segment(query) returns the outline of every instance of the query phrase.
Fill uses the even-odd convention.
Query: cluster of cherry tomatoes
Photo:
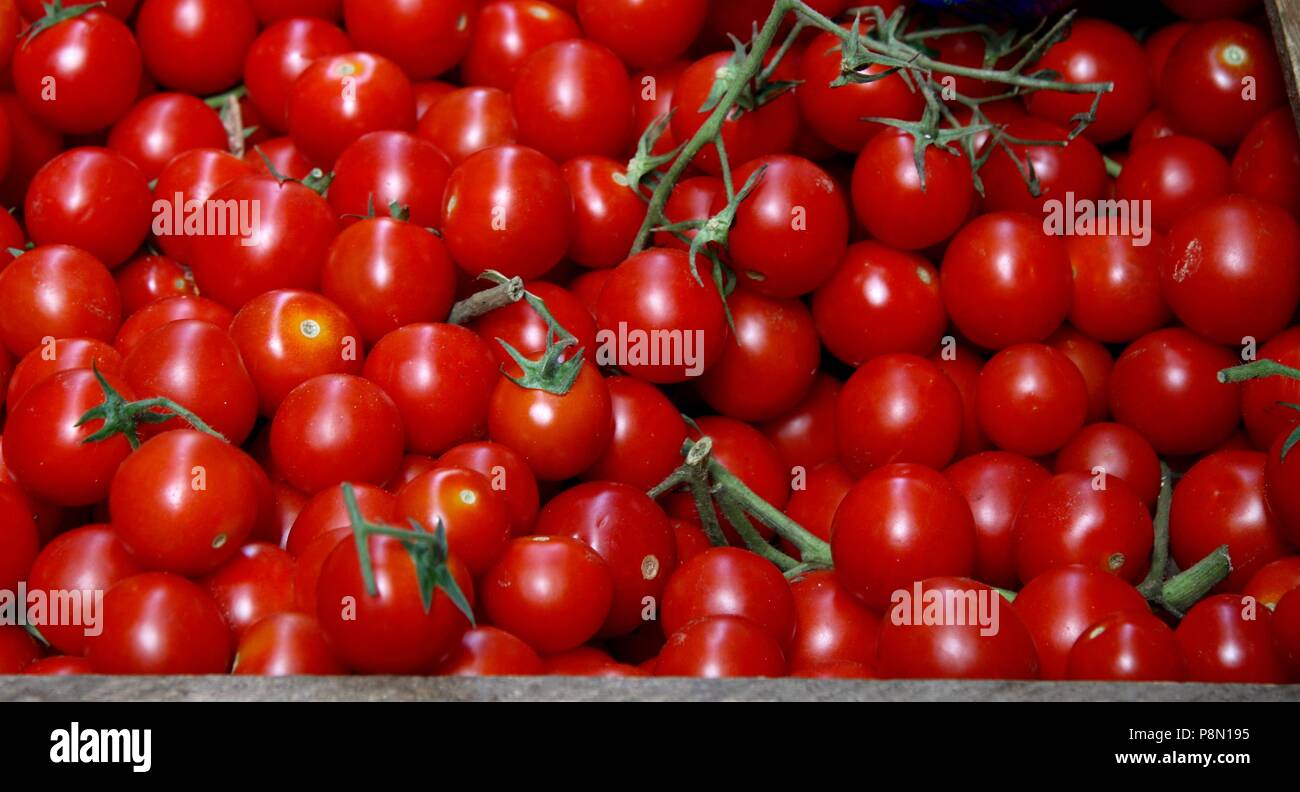
[[[737,64],[728,33],[747,40],[773,7],[770,0],[117,0],[92,6],[0,0],[0,199],[0,384],[0,591],[100,593],[97,624],[0,625],[0,673],[527,674],[1135,679],[1284,682],[1300,676],[1300,455],[1288,455],[1300,382],[1283,376],[1225,384],[1218,372],[1257,358],[1300,367],[1300,145],[1273,44],[1257,0],[1164,0],[1164,22],[1143,35],[1086,14],[1032,66],[1071,82],[1114,82],[1081,136],[1070,133],[1093,96],[1048,90],[998,99],[1005,88],[962,74],[952,84],[998,126],[981,130],[982,167],[955,148],[927,147],[922,186],[912,132],[869,119],[922,120],[927,101],[905,75],[872,65],[876,80],[839,85],[841,38],[814,25],[796,37],[767,77],[793,85],[729,116],[671,191],[646,246],[639,246],[654,181],[629,179],[628,164],[645,130],[670,117],[641,154],[668,154],[706,127],[717,80]],[[684,446],[707,436],[713,458],[759,500],[828,545],[835,567],[784,569],[745,546],[728,513],[717,518],[733,546],[715,547],[690,493],[646,494],[682,466]],[[1226,544],[1232,570],[1180,619],[1138,593],[1151,565],[1163,461],[1175,471],[1168,531],[1172,564],[1184,571]],[[900,620],[892,605],[917,583],[930,592],[991,595],[998,625]],[[1149,206],[1149,227],[1051,236],[1043,218],[1064,199]],[[632,332],[699,339],[698,357],[597,360],[597,349]],[[528,296],[453,325],[453,307],[486,288],[485,270],[524,281]],[[924,42],[937,60],[988,69],[984,36],[963,31]],[[687,253],[693,233],[716,215],[731,219],[718,277]],[[422,545],[393,534],[442,528],[431,601]],[[537,387],[527,374],[539,359],[573,373],[563,387]],[[848,26],[847,0],[817,0],[814,10]],[[800,550],[760,524],[763,540],[797,562]],[[392,529],[353,540],[359,522]],[[921,11],[926,26],[956,21]]]

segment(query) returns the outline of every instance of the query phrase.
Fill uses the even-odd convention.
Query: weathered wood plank
[[[1300,126],[1300,0],[1265,0],[1266,9],[1287,83],[1293,113]]]

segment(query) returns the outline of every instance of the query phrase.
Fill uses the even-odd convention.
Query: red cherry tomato
[[[655,665],[655,673],[659,676],[684,676],[714,678],[731,677],[777,677],[786,675],[786,664],[780,644],[761,626],[743,617],[720,615],[694,621],[669,637]]]
[[[521,143],[533,147],[557,162],[563,162],[579,155],[592,154],[615,157],[625,152],[633,134],[632,88],[625,67],[609,49],[591,40],[571,39],[548,45],[528,57],[521,66],[511,89],[513,108]]]
[[[580,0],[577,4],[577,13],[586,35],[611,49],[630,67],[645,67],[663,64],[685,53],[702,29],[709,4],[703,0],[614,0]]]
[[[545,671],[541,658],[528,644],[506,631],[490,626],[481,626],[464,632],[459,643],[444,660],[439,663],[435,673],[440,675],[461,676],[494,676],[501,675],[514,676],[541,675]]]
[[[397,64],[381,56],[367,52],[355,52],[321,57],[314,61],[295,81],[290,91],[287,112],[288,131],[297,147],[312,161],[328,168],[348,146],[367,133],[383,130],[414,131],[416,123],[414,94],[410,82]]]
[[[925,150],[923,176],[917,169],[914,137],[905,130],[884,130],[870,139],[858,157],[853,172],[853,205],[859,219],[873,237],[893,247],[914,250],[929,248],[949,238],[969,217],[975,196],[971,168],[965,157],[931,146]]]
[[[184,224],[184,206],[201,206],[219,188],[240,177],[258,173],[254,165],[222,150],[212,149],[195,149],[178,155],[166,165],[159,175],[154,190],[152,230],[162,249],[168,255],[189,265],[192,260],[194,231],[207,230],[193,227],[187,230]],[[176,222],[178,214],[183,222]]]
[[[121,319],[120,298],[112,276],[100,261],[83,250],[65,245],[51,245],[37,248],[20,256],[0,272],[0,339],[15,356],[23,356],[45,343],[45,339],[80,337],[107,341],[117,332]]]
[[[1019,344],[1000,351],[985,366],[980,375],[976,396],[977,409],[981,428],[991,441],[1001,449],[1032,457],[1045,455],[1061,448],[1083,425],[1088,411],[1088,393],[1083,377],[1078,368],[1063,354],[1044,344]]]
[[[1186,679],[1187,665],[1173,631],[1163,622],[1146,610],[1112,613],[1090,627],[1080,636],[1068,656],[1066,678],[1073,680],[1141,681],[1182,681]]]
[[[583,478],[596,481],[614,481],[647,490],[664,480],[682,461],[681,448],[686,438],[686,427],[676,407],[658,388],[631,377],[607,377],[606,382],[610,394],[614,425],[609,445],[600,459],[583,474]]]
[[[969,504],[975,527],[975,574],[978,579],[999,587],[1014,588],[1019,580],[1016,565],[1013,527],[1021,506],[1032,492],[1050,479],[1050,473],[1036,462],[1020,455],[1001,451],[990,451],[963,458],[946,469],[943,473]]]
[[[1143,246],[1140,236],[1109,234],[1099,235],[1069,236],[1066,241],[1073,278],[1073,295],[1069,316],[1070,324],[1099,341],[1110,343],[1128,342],[1164,326],[1172,314],[1161,293],[1159,274],[1164,252],[1164,239],[1155,235]]]
[[[196,97],[179,93],[159,93],[142,99],[113,126],[108,139],[108,146],[135,164],[149,180],[156,179],[169,162],[180,153],[201,148],[222,148],[228,143],[227,133],[217,112]]]
[[[759,426],[779,454],[781,460],[789,469],[797,466],[810,470],[821,464],[838,460],[837,437],[834,426],[836,405],[842,385],[836,378],[822,372],[816,378],[806,397],[790,411]]]
[[[429,471],[408,482],[397,492],[395,510],[402,522],[412,519],[431,532],[440,524],[445,528],[449,551],[464,563],[471,575],[476,577],[487,571],[503,551],[511,535],[510,514],[504,497],[494,491],[488,479],[476,471],[451,467],[441,467]]]
[[[34,638],[22,627],[14,625],[0,625],[0,673],[9,674],[18,674],[36,662],[42,655],[41,649]]]
[[[0,483],[0,516],[4,516],[0,528],[0,549],[4,550],[0,563],[0,589],[13,592],[20,581],[27,580],[40,545],[40,538],[31,505],[20,489],[12,484]]]
[[[827,541],[831,538],[833,519],[838,506],[854,483],[853,479],[842,465],[836,462],[829,462],[807,471],[801,487],[795,485],[785,510],[786,515],[815,535]]]
[[[413,3],[402,0],[344,0],[344,17],[347,29],[359,48],[381,54],[395,61],[412,79],[425,80],[442,74],[458,63],[465,54],[469,45],[471,30],[477,14],[476,3],[471,0],[423,0]]]
[[[792,582],[790,588],[794,601],[796,616],[796,630],[789,654],[789,664],[794,674],[833,663],[854,662],[870,668],[875,662],[877,636],[881,626],[879,618],[846,591],[832,571],[825,570],[810,573]]]
[[[422,228],[435,228],[440,225],[443,193],[451,170],[445,155],[432,144],[407,132],[387,131],[370,133],[355,141],[340,154],[334,166],[334,178],[330,185],[328,199],[332,208],[347,222],[347,215],[366,217],[372,213],[378,217],[391,216],[394,206],[405,211],[410,222]]]
[[[167,256],[146,254],[136,258],[116,271],[114,275],[122,301],[123,315],[128,317],[148,305],[173,296],[197,296],[197,289],[188,271],[180,262]]]
[[[206,577],[203,582],[221,609],[237,640],[241,642],[262,619],[294,611],[295,601],[294,583],[296,572],[296,563],[292,556],[275,546],[261,543],[251,543],[240,548],[237,554]]]
[[[101,633],[88,639],[86,656],[96,672],[112,674],[225,674],[230,668],[232,644],[231,635],[218,607],[210,595],[198,585],[172,573],[150,572],[126,578],[116,583],[105,593],[101,616],[103,628]]]
[[[1173,135],[1155,140],[1133,150],[1133,155],[1126,161],[1116,184],[1116,198],[1132,202],[1149,201],[1150,223],[1159,232],[1166,233],[1177,223],[1202,204],[1229,191],[1230,173],[1227,159],[1214,147],[1196,138],[1179,135]]]
[[[469,87],[453,91],[433,107],[419,120],[418,133],[420,137],[431,142],[446,155],[452,165],[456,166],[473,154],[496,145],[510,145],[518,142],[517,130],[509,94],[499,89],[487,87]]]
[[[268,676],[341,675],[345,669],[332,654],[321,630],[313,617],[302,614],[283,612],[268,616],[250,627],[239,641],[232,674]]]
[[[128,355],[139,345],[144,338],[156,330],[173,322],[189,319],[196,319],[221,328],[228,328],[233,319],[233,313],[222,305],[202,297],[194,296],[182,296],[165,299],[145,307],[125,321],[114,340],[114,348],[123,356]]]
[[[563,172],[575,204],[574,233],[567,256],[581,265],[591,267],[612,267],[623,261],[631,247],[645,215],[645,204],[630,187],[626,178],[627,165],[599,155],[586,155],[575,158],[564,164]]]
[[[490,87],[508,91],[512,88],[522,66],[532,54],[555,42],[581,37],[581,31],[572,15],[550,3],[537,0],[500,0],[483,4],[470,33],[468,49],[459,69],[465,85]]]
[[[504,376],[499,377],[488,406],[488,435],[494,441],[509,446],[520,453],[539,480],[560,481],[577,475],[594,465],[604,454],[613,432],[612,406],[608,388],[598,370],[588,362],[584,362],[580,372],[569,390],[562,395],[543,390],[524,387]]]
[[[464,443],[456,446],[441,455],[436,462],[439,467],[447,466],[463,468],[476,471],[489,479],[493,489],[504,496],[510,515],[512,535],[518,536],[530,533],[538,513],[539,497],[537,481],[523,458],[511,448],[486,441]]]
[[[248,99],[271,128],[282,131],[287,128],[287,108],[294,81],[318,58],[346,53],[353,48],[349,36],[334,25],[323,20],[296,14],[267,26],[252,43],[243,67],[244,78]]]
[[[1300,556],[1287,556],[1264,565],[1250,580],[1242,590],[1243,595],[1252,597],[1267,607],[1274,608],[1281,598],[1294,588],[1300,588]]]
[[[1193,606],[1174,633],[1187,661],[1188,680],[1201,682],[1280,683],[1287,681],[1288,675],[1281,653],[1275,645],[1272,612],[1233,594],[1222,594],[1204,599]]]
[[[148,234],[151,200],[146,177],[130,160],[108,149],[85,147],[70,150],[54,158],[36,173],[27,191],[24,216],[25,227],[36,245],[65,244],[81,248],[113,269],[132,256]]]
[[[1297,135],[1294,118],[1283,108],[1279,108],[1260,119],[1239,146],[1232,162],[1232,181],[1234,190],[1284,208],[1294,216],[1300,216],[1300,139]]]
[[[135,31],[148,73],[161,84],[175,90],[202,96],[218,93],[238,82],[242,74],[246,56],[257,34],[257,20],[247,0],[143,0],[135,24]]]
[[[668,581],[663,597],[661,616],[664,632],[672,636],[694,621],[713,616],[734,616],[746,618],[766,631],[783,646],[789,646],[795,634],[795,603],[789,585],[777,568],[767,560],[749,551],[731,547],[721,547],[708,550],[681,565]]]
[[[1068,442],[1057,454],[1054,468],[1057,473],[1076,471],[1118,478],[1129,485],[1149,509],[1154,507],[1161,485],[1161,472],[1160,461],[1151,445],[1137,432],[1129,427],[1114,423],[1097,423],[1085,427]]]
[[[334,486],[317,493],[308,500],[293,523],[285,548],[292,555],[300,557],[307,553],[309,546],[322,536],[340,528],[351,528],[352,521],[344,500],[341,486]],[[355,484],[353,488],[361,516],[368,521],[379,523],[392,523],[397,521],[395,496],[375,485]]]
[[[1060,210],[1075,202],[1099,199],[1105,191],[1106,179],[1104,161],[1096,146],[1085,137],[1069,138],[1070,129],[1033,117],[1013,119],[1004,128],[1005,135],[1019,141],[1053,141],[1053,144],[1009,142],[1001,138],[991,138],[981,153],[989,156],[979,175],[984,187],[984,208],[989,212],[1018,211],[1039,217]],[[1027,183],[1025,169],[1032,173],[1039,189],[1035,193]]]

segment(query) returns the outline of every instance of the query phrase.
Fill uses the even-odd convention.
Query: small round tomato
[[[499,89],[487,87],[468,87],[453,91],[435,105],[420,119],[417,130],[420,137],[431,142],[446,155],[452,165],[456,166],[473,154],[496,145],[512,145],[519,141],[509,94]]]
[[[501,342],[508,344],[528,359],[536,359],[547,350],[550,322],[526,300],[522,299],[494,310],[472,322],[470,327],[489,345],[502,365],[512,365],[514,360]],[[560,354],[561,361],[570,359],[581,349],[592,355],[597,348],[595,319],[589,309],[574,295],[566,289],[544,281],[537,281],[527,285],[528,292],[542,301],[556,323],[576,339],[577,343]]]
[[[503,551],[511,535],[510,513],[504,497],[494,490],[488,479],[477,471],[451,467],[439,467],[418,476],[401,487],[396,496],[395,510],[400,521],[415,520],[426,530],[434,531],[439,524],[446,532],[449,551],[463,562],[472,576],[477,577],[487,571]]]
[[[51,245],[37,248],[24,254],[0,271],[0,339],[13,355],[22,356],[45,343],[45,339],[80,337],[101,340],[110,340],[121,322],[121,306],[117,288],[110,273],[98,259],[82,250],[65,245]]]
[[[341,675],[345,669],[332,654],[319,626],[313,617],[298,613],[283,612],[268,616],[250,627],[239,641],[232,673],[239,675],[280,676],[323,675]]]
[[[225,674],[230,668],[232,643],[230,632],[215,601],[198,585],[173,573],[150,572],[126,578],[113,585],[104,596],[101,615],[102,633],[88,638],[86,656],[96,672],[110,674]]]
[[[908,589],[916,580],[941,575],[969,575],[975,564],[975,530],[969,506],[959,491],[938,472],[917,464],[888,464],[869,473],[848,492],[836,513],[832,530],[832,551],[841,584],[877,612],[887,609],[896,590]]]
[[[1149,244],[1141,244],[1141,238],[1130,235],[1109,234],[1099,235],[1068,236],[1066,242],[1073,279],[1073,296],[1069,313],[1069,322],[1084,333],[1102,342],[1113,343],[1129,342],[1168,323],[1171,312],[1161,292],[1159,274],[1164,252],[1164,239],[1154,235]]]
[[[924,156],[924,174],[918,171],[913,134],[899,129],[890,129],[873,136],[859,154],[854,168],[852,185],[853,205],[859,219],[873,238],[893,247],[909,250],[919,250],[934,246],[949,238],[969,217],[976,196],[969,162],[963,155],[932,146],[926,149]]]
[[[681,179],[673,188],[664,206],[663,213],[669,224],[678,224],[690,221],[707,221],[727,207],[725,184],[722,179],[712,176],[695,176]],[[676,234],[661,230],[654,233],[654,246],[687,250],[699,231],[688,228],[680,232],[682,239]]]
[[[669,637],[653,668],[658,676],[684,676],[714,678],[735,677],[783,677],[787,670],[781,646],[771,634],[759,625],[741,616],[716,615],[694,621]]]
[[[1083,377],[1087,399],[1086,422],[1104,421],[1110,416],[1109,401],[1109,382],[1115,362],[1106,346],[1066,324],[1062,326],[1045,341],[1046,345],[1066,356]]]
[[[1255,573],[1266,564],[1291,552],[1282,532],[1279,520],[1266,505],[1264,489],[1265,471],[1265,454],[1253,451],[1228,450],[1206,455],[1189,470],[1175,487],[1169,527],[1171,554],[1180,568],[1187,569],[1220,546],[1227,544],[1232,570],[1217,591],[1240,591]]]
[[[911,597],[899,599],[889,617],[882,620],[874,669],[884,678],[1036,679],[1041,666],[1029,630],[997,590],[976,581],[958,577],[933,577],[918,582],[905,592]],[[966,613],[955,619],[927,619],[923,614],[923,603],[918,597],[925,602],[960,603]],[[963,613],[951,604],[948,612]]]
[[[1300,556],[1287,556],[1266,564],[1258,570],[1242,590],[1243,596],[1252,597],[1268,608],[1274,608],[1282,597],[1293,589],[1300,588]]]
[[[1300,216],[1300,139],[1297,135],[1295,121],[1286,108],[1278,108],[1259,120],[1238,148],[1232,162],[1232,180],[1234,191],[1248,195],[1281,207],[1295,216]]]
[[[257,390],[260,414],[271,418],[289,392],[302,383],[316,376],[334,373],[359,374],[362,368],[359,349],[361,336],[352,321],[335,303],[317,294],[293,290],[278,290],[256,297],[245,305],[230,324],[230,334]]]
[[[186,206],[199,207],[218,189],[242,176],[252,175],[258,172],[254,165],[223,150],[211,149],[196,149],[177,155],[160,173],[154,187],[152,233],[167,255],[187,264],[192,263],[194,231],[203,229],[186,229],[184,222]]]
[[[27,191],[24,214],[25,228],[36,245],[65,244],[81,248],[111,268],[119,266],[134,254],[149,232],[152,199],[146,177],[130,160],[108,149],[85,147],[70,150],[54,158],[36,173]]]
[[[357,222],[338,235],[331,246],[321,276],[321,292],[356,321],[365,344],[374,344],[387,334],[414,323],[441,322],[447,318],[455,298],[455,267],[442,241],[433,233],[415,224],[387,217],[378,217]]]
[[[840,458],[851,474],[859,477],[880,466],[898,462],[914,462],[937,468],[948,464],[956,451],[960,436],[962,417],[962,398],[955,385],[935,364],[914,355],[892,354],[874,357],[858,368],[845,384],[838,397],[835,418]]]
[[[364,368],[366,378],[380,386],[396,403],[405,427],[405,445],[411,451],[427,454],[439,454],[457,444],[483,437],[488,429],[489,403],[500,378],[498,365],[488,344],[471,331],[458,326],[441,324],[412,324],[388,334],[372,348]]]
[[[462,676],[523,676],[542,675],[545,670],[541,659],[532,647],[512,634],[492,626],[480,626],[464,632],[458,645],[438,665],[436,671],[437,675]]]
[[[20,581],[27,580],[40,545],[40,538],[30,502],[19,488],[9,483],[0,483],[0,539],[0,589],[6,591],[14,591]]]
[[[490,399],[488,414],[488,434],[491,439],[515,449],[522,455],[539,480],[560,481],[577,475],[594,465],[604,454],[613,431],[612,406],[608,388],[598,370],[590,362],[584,362],[577,377],[568,391],[562,394],[522,386],[504,375],[500,376]]]
[[[124,322],[113,342],[114,348],[123,356],[129,355],[149,334],[172,322],[190,319],[206,322],[220,328],[228,328],[235,316],[231,311],[218,303],[199,296],[180,296],[165,299],[145,307]]]
[[[1272,513],[1276,516],[1283,534],[1291,544],[1300,546],[1300,463],[1300,455],[1291,453],[1294,449],[1282,454],[1288,438],[1289,433],[1278,436],[1268,450],[1265,471],[1264,487],[1266,500]]]
[[[123,315],[128,317],[153,303],[175,296],[196,296],[198,291],[187,269],[176,259],[162,255],[147,254],[139,256],[117,270],[114,275],[121,298]]]
[[[315,166],[297,147],[290,137],[285,136],[271,139],[255,144],[244,153],[244,161],[252,165],[256,173],[269,176],[280,174],[290,179],[305,179],[310,175]]]
[[[1272,626],[1279,654],[1288,666],[1293,680],[1300,674],[1300,595],[1288,593],[1278,603],[1272,614]]]
[[[404,434],[401,414],[396,404],[381,388],[368,380],[345,374],[331,374],[316,377],[298,386],[284,399],[271,424],[271,449],[274,460],[290,483],[304,492],[315,493],[342,482],[381,483],[389,479],[401,464]]]
[[[108,147],[122,155],[138,167],[149,181],[157,178],[169,162],[180,153],[201,148],[220,148],[228,144],[227,135],[219,115],[199,98],[181,93],[157,93],[142,99],[113,126],[108,138]]]
[[[687,435],[686,426],[677,408],[661,390],[633,377],[616,376],[605,379],[610,395],[614,426],[609,445],[599,460],[582,475],[585,480],[618,482],[647,491],[663,480],[682,463],[681,449]]]
[[[1096,423],[1085,427],[1066,444],[1056,456],[1055,471],[1059,473],[1074,471],[1084,472],[1096,476],[1112,477],[1122,480],[1130,486],[1148,508],[1154,507],[1161,485],[1161,473],[1160,460],[1151,445],[1134,429],[1117,423]]]
[[[971,342],[988,349],[999,349],[1018,343],[1044,340],[1059,326],[1069,311],[1072,287],[1068,252],[1063,240],[1044,234],[1041,221],[1028,214],[1001,212],[981,216],[964,227],[949,244],[940,269],[942,299],[954,324]]]
[[[1116,183],[1116,197],[1129,202],[1148,201],[1150,222],[1158,232],[1164,233],[1204,202],[1228,192],[1230,178],[1228,161],[1216,148],[1196,138],[1178,135],[1158,139],[1133,150]]]
[[[833,571],[823,570],[810,573],[793,581],[790,586],[796,614],[796,629],[789,653],[789,664],[793,673],[833,663],[851,662],[870,667],[875,662],[877,636],[881,620],[844,589]]]
[[[316,60],[296,79],[290,91],[287,112],[288,131],[298,148],[312,161],[325,166],[332,165],[348,146],[367,133],[383,130],[414,131],[416,123],[414,94],[410,82],[397,65],[384,57],[366,51],[321,57]]]
[[[1141,681],[1184,681],[1187,675],[1187,665],[1173,630],[1147,610],[1117,612],[1103,618],[1084,632],[1070,651],[1067,661],[1066,678],[1073,680]]]
[[[246,56],[257,34],[257,20],[247,0],[144,0],[135,23],[135,31],[148,73],[161,84],[178,91],[201,96],[217,93],[237,83],[242,75]]]
[[[1032,457],[1045,455],[1061,448],[1083,425],[1088,411],[1088,396],[1085,382],[1078,368],[1063,354],[1044,344],[1019,344],[999,351],[984,367],[980,375],[976,398],[980,426],[991,441],[1001,449]]]
[[[1017,454],[1000,451],[988,451],[964,458],[945,469],[944,475],[967,501],[975,524],[975,575],[977,579],[1001,587],[1014,588],[1018,582],[1013,525],[1022,505],[1030,494],[1050,479],[1051,473],[1037,462]]]
[[[788,468],[800,467],[810,470],[824,463],[838,461],[837,436],[835,429],[835,410],[842,384],[829,374],[821,373],[816,378],[806,397],[790,411],[759,426]]]
[[[1224,683],[1282,683],[1288,681],[1288,673],[1274,639],[1273,614],[1266,608],[1244,601],[1239,595],[1223,594],[1204,599],[1192,607],[1176,629],[1175,636],[1187,662],[1189,681]]]
[[[714,616],[734,616],[746,618],[766,631],[782,646],[789,646],[794,638],[796,617],[794,599],[789,585],[777,567],[757,554],[736,547],[718,547],[706,551],[682,564],[669,580],[663,596],[661,618],[664,632],[671,636],[696,620]]]
[[[576,648],[595,635],[607,619],[614,596],[614,586],[608,565],[598,553],[582,541],[566,536],[535,536],[514,539],[482,580],[484,609],[494,624],[516,635],[540,652],[553,653]]]
[[[489,479],[493,490],[504,496],[510,516],[512,534],[518,536],[530,533],[538,513],[539,495],[537,482],[524,459],[514,450],[502,445],[485,441],[461,443],[444,453],[435,461],[438,467],[449,466],[476,471]]]
[[[408,132],[385,131],[366,134],[343,150],[335,163],[334,174],[328,193],[329,204],[345,221],[352,220],[348,215],[366,217],[373,213],[377,217],[391,216],[394,206],[404,211],[411,223],[422,228],[435,228],[440,225],[443,193],[451,170],[445,155],[432,144]]]
[[[351,528],[353,523],[344,498],[341,485],[336,485],[316,493],[308,500],[295,520],[284,548],[294,557],[302,557],[319,537],[341,528]],[[353,489],[361,516],[366,520],[377,523],[391,523],[397,521],[395,496],[380,487],[369,484],[353,484]]]
[[[567,256],[581,265],[589,267],[611,267],[624,260],[635,239],[645,215],[645,203],[631,188],[626,178],[627,165],[604,156],[586,155],[575,158],[564,164],[563,172],[573,198],[575,207],[575,228]]]
[[[221,609],[237,641],[248,636],[252,628],[265,618],[293,611],[295,606],[294,584],[296,573],[296,562],[287,552],[275,546],[262,543],[250,543],[238,549],[237,554],[210,574],[202,581]]]
[[[1237,365],[1238,360],[1231,353],[1182,328],[1171,328],[1147,334],[1131,344],[1117,360],[1110,381],[1110,407],[1117,421],[1136,429],[1161,455],[1181,455],[1199,453],[1218,446],[1230,436],[1241,419],[1241,389],[1239,385],[1218,383],[1217,371]]]
[[[703,0],[588,0],[578,0],[577,11],[584,33],[594,40],[610,48],[630,67],[644,67],[662,64],[684,54],[702,29],[709,4]]]
[[[468,49],[460,65],[460,72],[465,85],[486,86],[507,91],[512,88],[521,68],[530,55],[553,43],[581,37],[581,32],[573,16],[555,5],[537,0],[501,0],[483,4],[470,33]]]
[[[529,56],[521,66],[511,89],[512,103],[521,143],[533,147],[557,162],[563,162],[580,155],[591,154],[616,157],[624,153],[632,141],[633,127],[632,89],[625,66],[612,51],[594,41],[576,38],[550,44]]]
[[[1241,387],[1243,420],[1252,440],[1259,449],[1267,448],[1279,437],[1288,435],[1300,417],[1288,404],[1300,401],[1300,382],[1283,375],[1247,381]],[[1300,363],[1300,329],[1290,327],[1257,349],[1257,357],[1262,360],[1272,360],[1287,366],[1294,366]]]
[[[1033,116],[1013,120],[1003,128],[1003,135],[1018,141],[1035,141],[1031,143],[1012,142],[999,135],[991,137],[980,154],[989,156],[979,175],[984,187],[984,209],[991,212],[1018,211],[1039,217],[1057,212],[1065,212],[1065,223],[1071,223],[1073,219],[1065,209],[1064,204],[1082,200],[1091,201],[1102,197],[1106,187],[1106,173],[1102,156],[1094,144],[1084,137],[1070,138],[1070,130]],[[1025,169],[1032,175],[1037,190],[1028,185]]]
[[[31,179],[45,164],[64,150],[63,136],[35,118],[19,101],[13,94],[0,94],[0,114],[4,115],[10,135],[11,147],[7,175],[0,182],[0,195],[8,206],[21,204]],[[127,99],[125,107],[129,107],[131,99]]]
[[[508,276],[520,276],[528,280],[543,275],[557,264],[567,251],[573,232],[573,200],[560,168],[539,151],[522,146],[498,145],[469,156],[453,170],[444,195],[442,222],[443,238],[455,262],[469,274],[477,276],[486,269],[495,269]]]
[[[252,43],[243,67],[243,72],[248,99],[271,128],[283,131],[287,126],[287,108],[294,81],[318,58],[346,53],[353,48],[348,35],[334,25],[320,19],[295,15],[266,27]]]
[[[413,3],[402,0],[344,0],[343,8],[346,28],[360,48],[381,54],[395,61],[412,79],[423,80],[438,76],[458,63],[466,53],[477,11],[474,0],[423,0]]]

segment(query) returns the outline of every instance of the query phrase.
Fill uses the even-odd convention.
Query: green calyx
[[[182,419],[195,429],[225,442],[229,441],[191,411],[170,399],[162,397],[127,402],[106,380],[94,363],[92,370],[104,394],[104,400],[100,405],[85,412],[75,424],[79,427],[96,420],[103,420],[103,426],[96,432],[84,440],[83,443],[97,443],[121,435],[125,437],[133,450],[141,447],[140,426],[146,424],[160,424],[176,418]]]
[[[23,35],[23,45],[25,46],[43,32],[65,21],[78,17],[98,8],[106,7],[106,2],[94,2],[64,7],[62,0],[54,0],[43,6],[44,16],[34,22]]]

